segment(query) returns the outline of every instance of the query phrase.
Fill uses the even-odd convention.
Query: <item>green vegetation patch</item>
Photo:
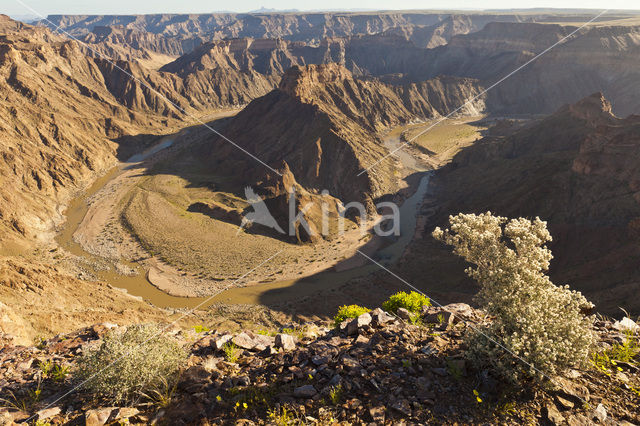
[[[638,365],[638,361],[637,359],[640,354],[640,345],[636,336],[634,336],[632,332],[627,332],[624,343],[614,343],[611,347],[600,352],[593,352],[590,360],[594,367],[609,376],[612,370],[621,370],[623,369],[616,364],[620,362],[628,363]]]
[[[357,305],[344,305],[339,308],[337,313],[334,318],[334,324],[337,328],[344,320],[351,318],[352,319],[357,317],[363,314],[371,311],[371,309]]]
[[[421,313],[423,306],[432,306],[429,298],[417,292],[413,291],[409,293],[403,291],[394,294],[386,301],[382,305],[382,307],[385,311],[396,314],[400,307],[406,309],[412,313],[417,314]]]

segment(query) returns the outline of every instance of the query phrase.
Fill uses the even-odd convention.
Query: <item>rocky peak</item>
[[[293,97],[298,98],[304,102],[311,103],[314,97],[313,94],[318,87],[323,87],[330,84],[339,83],[345,80],[353,80],[353,74],[342,66],[334,63],[329,64],[300,66],[295,66],[286,71],[280,82],[279,89]]]
[[[604,118],[609,118],[613,116],[611,103],[607,100],[601,92],[597,92],[583,99],[576,103],[566,107],[571,115],[575,117],[589,121],[589,122],[600,121]]]
[[[8,16],[0,13],[0,37],[8,35],[18,35],[21,41],[33,41],[37,39],[45,40],[58,38],[45,28],[29,25],[12,19]]]

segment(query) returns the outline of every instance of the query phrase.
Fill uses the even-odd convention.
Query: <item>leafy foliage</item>
[[[412,313],[417,314],[421,313],[423,306],[432,306],[429,298],[415,291],[408,293],[402,291],[392,295],[389,299],[382,304],[382,308],[386,311],[396,314],[400,307],[406,309]]]
[[[637,358],[640,354],[640,345],[637,337],[632,334],[634,333],[630,331],[626,333],[625,341],[622,343],[615,343],[609,348],[602,351],[593,353],[590,360],[596,369],[608,375],[611,375],[611,371],[616,369],[621,370],[617,363],[622,362],[634,364],[638,364]]]
[[[38,366],[42,374],[43,378],[48,378],[52,379],[57,382],[64,381],[68,375],[70,370],[69,367],[61,365],[49,360],[44,362],[40,362]]]
[[[481,367],[492,367],[503,376],[516,380],[523,375],[539,378],[544,375],[550,375],[569,366],[583,363],[587,358],[594,340],[592,328],[593,318],[581,313],[594,307],[579,292],[571,291],[568,286],[555,286],[546,274],[552,255],[545,245],[551,238],[545,223],[538,218],[531,220],[522,218],[509,220],[503,217],[494,216],[489,212],[484,214],[461,214],[450,217],[451,230],[436,229],[433,234],[435,238],[453,247],[455,252],[474,266],[467,268],[466,273],[480,284],[480,290],[476,297],[478,301],[488,314],[495,318],[489,325],[479,328],[467,336],[469,358]]]
[[[227,342],[223,347],[223,353],[224,351],[226,361],[233,363],[237,361],[240,354],[240,351],[238,347],[232,342]]]
[[[106,335],[100,347],[84,355],[78,362],[77,376],[84,382],[82,386],[96,395],[111,398],[115,404],[126,401],[136,396],[169,387],[177,380],[179,371],[185,362],[187,355],[184,349],[171,337],[163,334],[160,326],[149,324],[131,326],[113,331]]]
[[[207,327],[203,325],[197,325],[193,327],[195,333],[205,333],[210,331],[211,330]]]
[[[334,324],[337,328],[344,320],[351,318],[356,318],[360,315],[372,311],[368,308],[357,305],[344,305],[339,308],[337,313],[334,318]]]
[[[331,402],[333,405],[337,405],[341,403],[343,399],[343,390],[341,385],[340,384],[330,388],[329,393],[329,398]]]

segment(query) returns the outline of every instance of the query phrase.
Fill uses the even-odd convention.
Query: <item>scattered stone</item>
[[[183,383],[190,385],[199,383],[203,383],[208,381],[211,375],[210,371],[205,368],[201,365],[195,365],[188,368],[182,375],[180,380],[182,384]]]
[[[11,411],[5,407],[0,407],[0,425],[7,425],[12,426],[16,424],[13,422],[21,422],[29,418],[31,416],[27,413],[22,411]]]
[[[311,358],[312,363],[318,366],[329,363],[331,357],[325,356],[316,355]]]
[[[392,405],[392,408],[400,413],[408,417],[411,416],[412,412],[408,401],[403,399],[396,402]]]
[[[380,308],[375,308],[370,314],[372,318],[373,323],[378,326],[384,325],[385,324],[391,321],[393,321],[394,318],[386,312],[384,311]]]
[[[423,310],[423,320],[425,323],[432,324],[436,324],[436,330],[443,331],[447,330],[454,324],[454,320],[455,316],[452,312],[444,310],[443,308],[433,307],[424,307]]]
[[[572,415],[567,418],[567,424],[570,426],[583,426],[592,424],[593,422],[585,416],[581,414],[574,414],[576,415]]]
[[[296,343],[294,337],[290,335],[286,334],[278,334],[275,338],[275,346],[281,348],[286,351],[294,350],[296,347]]]
[[[229,334],[226,334],[219,337],[212,341],[212,345],[214,349],[218,350],[222,350],[225,344],[226,344],[233,339],[233,335]]]
[[[358,334],[359,330],[368,325],[372,322],[372,316],[368,313],[365,313],[354,319],[348,323],[347,328],[347,334],[349,335]]]
[[[347,355],[344,355],[341,360],[343,365],[348,368],[351,369],[357,369],[361,368],[361,364],[354,358]]]
[[[234,386],[249,386],[251,383],[251,381],[249,377],[245,375],[246,376],[237,377],[234,381]]]
[[[278,349],[274,346],[269,346],[259,353],[260,356],[265,357],[269,357],[275,355],[279,353]]]
[[[604,423],[607,418],[607,411],[604,406],[600,402],[594,411],[593,416],[594,420],[597,420]]]
[[[68,422],[96,425],[123,423],[149,424],[155,420],[172,425],[180,420],[204,418],[211,424],[233,424],[241,413],[246,423],[263,421],[248,409],[232,409],[237,403],[254,392],[258,395],[275,391],[274,410],[281,404],[290,405],[300,419],[316,418],[320,424],[332,417],[337,424],[361,424],[368,421],[377,424],[424,424],[437,417],[447,424],[470,424],[487,420],[474,415],[475,403],[469,408],[468,386],[473,386],[484,399],[491,400],[500,393],[501,383],[486,370],[467,378],[461,378],[465,371],[463,330],[450,326],[435,334],[432,327],[416,327],[390,317],[383,310],[374,310],[368,314],[346,321],[344,327],[355,327],[356,333],[348,337],[334,329],[320,332],[318,338],[307,338],[299,344],[293,336],[282,333],[273,337],[244,330],[236,335],[215,333],[200,335],[201,339],[194,343],[192,330],[176,335],[190,350],[186,368],[176,389],[178,393],[175,405],[156,416],[157,412],[142,404],[138,409],[109,407],[86,411],[85,400],[70,399],[63,416],[59,413],[44,421],[53,423]],[[554,381],[558,387],[552,391],[540,389],[534,400],[517,402],[517,415],[506,413],[505,423],[517,423],[520,414],[544,422],[574,426],[592,424],[624,424],[623,417],[637,423],[637,417],[626,401],[608,389],[628,381],[628,387],[638,384],[637,368],[632,363],[617,363],[621,369],[608,377],[589,370],[570,370]],[[99,342],[89,328],[73,335],[55,337],[39,349],[13,346],[0,348],[0,388],[23,394],[25,389],[33,388],[39,361],[73,366],[77,352],[71,349],[80,342]],[[212,356],[209,347],[219,348],[235,338],[236,345],[246,350],[237,363],[227,363],[219,352]],[[612,327],[614,321],[603,319],[596,328],[601,344],[616,342],[623,334]],[[0,408],[0,425],[23,421],[17,411]],[[340,404],[327,410],[321,406],[329,401],[329,394],[340,385]],[[59,391],[60,385],[50,380],[43,380],[43,395],[47,398]],[[591,396],[592,409],[584,414],[582,402]],[[61,349],[65,340],[73,342],[63,352],[53,353],[50,348]],[[483,315],[472,313],[474,319],[491,321]],[[458,317],[457,311],[451,308],[450,317]]]
[[[576,403],[581,404],[586,401],[589,401],[590,394],[588,389],[584,386],[570,381],[570,380],[561,377],[557,377],[554,379],[554,383],[557,387],[556,392],[575,402]]]
[[[473,312],[475,312],[473,308],[469,305],[464,303],[452,303],[444,306],[443,308],[445,311],[450,312],[454,315],[454,322],[460,322],[463,318],[470,319],[477,315]]]
[[[618,321],[615,322],[612,327],[617,330],[622,332],[626,331],[630,331],[635,332],[639,330],[640,330],[640,326],[635,322],[629,318],[625,316],[622,320]]]
[[[332,387],[340,385],[342,381],[342,377],[338,374],[334,375],[330,381],[329,381],[328,385]]]
[[[385,417],[385,407],[381,406],[376,406],[378,407],[373,407],[369,408],[368,412],[370,417],[372,421],[380,424],[384,423]]]
[[[396,313],[398,317],[406,321],[411,321],[413,317],[412,313],[406,309],[404,308],[398,308],[397,312]]]
[[[61,413],[61,409],[58,407],[52,407],[45,409],[41,410],[36,413],[36,418],[39,420],[45,420],[50,418],[56,416]]]
[[[193,344],[193,346],[194,350],[198,350],[207,348],[208,347],[213,347],[215,337],[210,335],[205,335]]]
[[[616,378],[622,382],[628,384],[630,381],[629,377],[623,372],[621,371],[617,371],[616,374]]]
[[[105,408],[102,408],[87,410],[85,414],[85,426],[101,426],[106,424],[115,408],[113,407],[109,407]]]
[[[271,336],[258,334],[259,335],[252,335],[253,340],[254,344],[252,350],[257,351],[263,351],[268,347],[274,345],[275,341],[274,337]]]
[[[317,391],[313,385],[303,385],[305,386],[301,386],[294,389],[294,397],[299,398],[310,398],[317,394]]]
[[[118,420],[127,419],[136,415],[139,414],[139,410],[137,408],[131,407],[121,407],[123,408],[118,408],[117,412],[114,417],[114,420]]]
[[[258,344],[247,332],[242,332],[232,338],[231,340],[234,344],[240,348],[250,350],[254,348]]]
[[[555,396],[556,403],[561,409],[565,410],[569,410],[573,408],[574,408],[575,404],[569,400],[559,395]]]
[[[353,342],[353,345],[358,345],[365,346],[369,345],[370,340],[366,337],[360,334],[359,334]]]
[[[545,417],[551,424],[556,425],[562,425],[565,421],[564,416],[559,412],[554,404],[548,401],[544,408],[543,413]]]
[[[349,325],[353,320],[353,319],[348,318],[341,322],[338,328],[341,332],[346,332]]]
[[[206,371],[210,373],[213,371],[217,371],[218,369],[218,363],[222,361],[223,361],[223,359],[219,357],[209,356],[203,360],[202,366]]]
[[[424,353],[426,355],[434,355],[438,353],[438,349],[433,345],[429,343],[420,349],[420,352]]]
[[[26,361],[18,363],[17,368],[19,370],[27,370],[31,368],[34,360],[35,359],[31,358]]]

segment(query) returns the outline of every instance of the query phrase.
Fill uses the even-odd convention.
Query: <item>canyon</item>
[[[287,226],[289,192],[295,189],[297,209],[310,202],[317,207],[302,214],[314,232],[322,226],[318,206],[327,202],[333,218],[347,202],[358,201],[375,217],[377,201],[393,200],[401,204],[415,192],[425,171],[433,169],[426,200],[419,211],[415,236],[397,265],[410,278],[432,274],[450,281],[451,297],[472,295],[474,286],[450,270],[461,267],[430,240],[429,230],[453,212],[493,209],[507,216],[541,216],[558,236],[552,247],[557,257],[551,273],[589,295],[603,299],[598,308],[610,314],[635,286],[632,256],[616,255],[599,241],[609,237],[626,253],[632,253],[635,199],[620,187],[634,192],[632,167],[603,152],[629,149],[622,157],[633,159],[632,142],[598,145],[595,140],[634,140],[634,119],[617,119],[640,110],[637,93],[640,28],[633,14],[612,13],[580,28],[591,17],[583,13],[383,13],[155,15],[133,16],[51,16],[32,26],[1,17],[0,66],[5,97],[0,114],[2,135],[0,252],[7,261],[17,255],[51,266],[50,274],[72,274],[90,288],[91,280],[132,281],[131,288],[153,284],[170,295],[161,308],[193,306],[202,297],[243,287],[266,287],[245,300],[272,300],[267,285],[300,294],[296,281],[362,263],[356,249],[381,256],[388,242],[352,234],[349,238],[321,237],[298,226],[289,237],[253,224],[238,234],[238,226],[250,207],[244,196],[248,186],[263,198],[282,229]],[[513,156],[523,156],[522,162],[553,158],[540,169],[514,169]],[[576,118],[598,91],[606,98],[588,118]],[[281,250],[284,256],[261,272],[243,273]],[[526,134],[539,144],[536,154],[506,148],[526,145]],[[73,201],[102,175],[102,182],[82,204]],[[69,215],[76,215],[74,231],[60,239]],[[383,286],[367,295],[375,300],[389,289]],[[614,221],[607,217],[612,205],[621,207]],[[558,179],[565,179],[563,191],[551,191]],[[423,288],[443,292],[430,278]],[[349,215],[348,229],[358,229],[359,221]],[[493,88],[494,83],[520,67],[519,71]],[[319,291],[303,306],[327,295]],[[593,186],[604,200],[587,195]],[[597,284],[614,271],[608,286]],[[574,145],[558,146],[556,140],[571,140]],[[517,201],[532,186],[526,203]],[[334,308],[328,307],[308,313],[323,314]],[[528,64],[538,54],[557,43],[555,47]],[[569,208],[579,195],[582,205]],[[436,252],[436,262],[423,260]],[[574,178],[585,182],[567,187]]]
[[[0,424],[124,423],[361,424],[431,423],[438,424],[631,424],[638,421],[638,344],[640,229],[640,12],[533,9],[497,11],[280,12],[124,15],[52,15],[27,24],[0,14]],[[517,266],[506,272],[491,267],[505,259],[479,253],[513,294],[504,297],[535,318],[515,318],[505,326],[504,313],[477,296],[479,284],[464,274],[469,265],[433,236],[435,228],[448,226],[454,214],[490,212],[508,218],[541,219],[551,234],[549,272],[544,259],[521,253],[522,241],[501,233],[496,242]],[[97,347],[123,343],[124,357],[108,350],[106,371],[122,359],[140,362],[139,367],[115,370],[116,382],[175,356],[182,362],[159,387],[136,384],[144,391],[123,402],[80,382],[88,357]],[[560,340],[585,342],[552,350],[573,357],[579,352],[590,359],[566,359],[562,371],[540,364],[554,377],[537,377],[538,369],[523,359],[564,345]],[[472,334],[494,349],[489,363],[478,364],[468,339]],[[513,381],[494,368],[498,363],[520,369],[520,360],[530,368],[526,380]],[[521,332],[541,339],[521,349],[508,340]],[[127,343],[125,338],[147,327],[155,336]],[[490,253],[493,233],[476,234]],[[578,291],[594,304],[576,302],[569,290]],[[561,333],[582,335],[573,341]]]

